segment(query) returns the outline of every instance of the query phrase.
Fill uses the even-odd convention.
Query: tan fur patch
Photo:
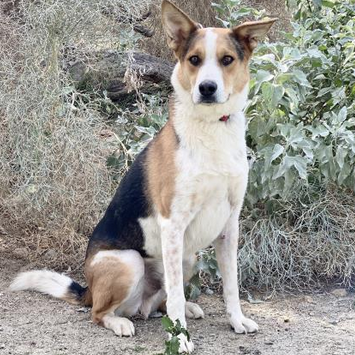
[[[184,57],[180,58],[180,67],[178,73],[178,77],[179,81],[185,90],[190,91],[195,84],[198,73],[199,67],[192,66],[188,59],[193,55],[197,55],[203,61],[205,57],[205,48],[203,42],[206,33],[206,29],[197,30],[196,34],[191,42],[186,44],[188,47],[185,49],[185,53]]]
[[[169,120],[162,130],[152,143],[148,152],[147,159],[148,193],[153,203],[158,209],[159,213],[167,219],[170,215],[171,204],[174,194],[176,173],[175,155],[178,145],[178,139],[174,130],[172,122],[173,116],[173,105],[171,102],[170,109]]]
[[[115,257],[106,257],[101,262],[91,265],[92,258],[87,258],[85,266],[85,274],[88,285],[92,295],[93,306],[92,311],[92,318],[95,323],[102,325],[102,318],[107,314],[115,310],[127,296],[130,288],[133,276],[133,273],[127,265],[123,263]]]

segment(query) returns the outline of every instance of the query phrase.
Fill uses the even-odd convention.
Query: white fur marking
[[[20,273],[10,285],[10,290],[14,291],[25,290],[35,290],[47,294],[51,295],[57,298],[61,298],[65,296],[71,283],[72,283],[72,279],[65,275],[50,271],[46,270],[34,270],[36,271],[31,271]]]
[[[198,104],[200,102],[201,94],[200,96],[199,86],[203,81],[207,80],[215,82],[217,85],[217,90],[215,94],[217,103],[223,103],[227,101],[228,97],[225,93],[224,83],[222,70],[218,64],[217,51],[217,34],[211,28],[207,28],[205,38],[205,51],[206,49],[205,58],[203,64],[199,70],[195,85],[192,90],[192,99],[194,104]]]
[[[142,269],[144,266],[143,260],[138,252],[134,250],[128,249],[130,250],[112,250],[100,251],[96,254],[91,262],[90,266],[94,266],[97,264],[105,261],[105,259],[110,258],[115,258],[119,261],[123,263],[131,265],[132,264],[139,264],[134,266],[137,267],[135,268],[140,267],[138,271],[142,271]]]
[[[204,318],[204,313],[203,311],[198,304],[190,302],[186,302],[185,307],[186,316],[187,318],[196,319]]]
[[[192,341],[188,341],[186,336],[182,334],[180,334],[179,336],[178,334],[179,342],[179,353],[187,353],[189,354],[193,352],[194,350],[194,345]]]
[[[114,316],[111,312],[110,314],[106,314],[102,319],[102,322],[105,328],[110,329],[118,336],[122,337],[123,336],[131,337],[131,336],[135,335],[135,329],[133,324],[129,319],[121,317]]]
[[[239,296],[238,277],[237,258],[239,227],[239,216],[242,205],[242,200],[240,200],[229,219],[223,232],[224,238],[218,238],[215,242],[215,247],[217,259],[223,282],[223,292],[230,323],[236,333],[248,333],[257,331],[258,327],[256,323],[250,319],[246,318],[243,314],[241,308]],[[239,193],[243,195],[241,190]],[[244,190],[246,185],[245,183]]]

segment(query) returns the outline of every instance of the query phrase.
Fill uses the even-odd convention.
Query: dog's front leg
[[[162,251],[164,270],[165,287],[167,295],[167,315],[174,321],[179,320],[182,326],[186,329],[185,306],[186,300],[185,300],[183,284],[183,249],[184,235],[186,227],[186,219],[185,221],[181,218],[170,218],[161,220],[161,231]],[[180,345],[179,352],[186,352],[191,353],[194,348],[193,343],[186,338],[182,333],[179,337],[180,339]]]
[[[222,234],[214,243],[215,247],[218,265],[223,279],[223,293],[227,309],[227,313],[231,325],[236,333],[243,333],[256,332],[258,329],[258,325],[252,320],[244,316],[241,309],[239,294],[237,258],[239,231],[239,218],[240,208],[234,210],[230,217]]]

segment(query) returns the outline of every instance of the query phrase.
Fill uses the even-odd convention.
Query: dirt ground
[[[189,329],[196,348],[195,354],[287,355],[355,355],[355,327],[354,294],[346,294],[345,290],[338,289],[321,294],[280,297],[262,303],[254,304],[243,302],[244,312],[258,322],[260,330],[257,334],[245,335],[237,335],[232,332],[225,318],[223,302],[219,295],[201,296],[198,302],[205,312],[205,319],[189,321]],[[143,320],[137,317],[135,321],[137,335],[132,338],[118,338],[110,331],[92,324],[89,310],[78,306],[74,306],[38,293],[28,292],[10,293],[7,289],[10,281],[18,271],[29,268],[23,261],[11,260],[0,256],[0,354],[22,355],[29,354],[71,355],[156,354],[162,352],[165,335],[159,319]]]

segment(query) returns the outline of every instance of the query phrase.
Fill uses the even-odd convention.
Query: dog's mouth
[[[194,104],[199,105],[207,106],[222,105],[229,101],[230,95],[230,93],[227,98],[223,101],[216,101],[218,100],[214,97],[204,98],[206,97],[200,97],[198,101]]]

